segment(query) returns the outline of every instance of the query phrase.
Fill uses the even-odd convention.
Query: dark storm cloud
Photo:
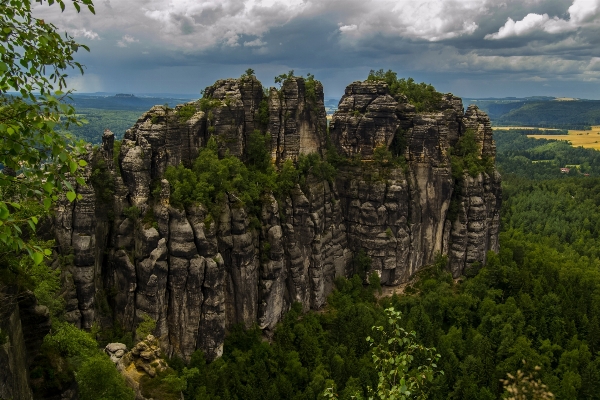
[[[292,69],[298,74],[314,73],[325,84],[326,96],[338,97],[349,82],[365,78],[370,69],[393,69],[401,75],[432,83],[441,90],[469,96],[553,94],[581,97],[578,93],[594,93],[590,88],[598,89],[600,75],[597,60],[600,39],[599,0],[509,0],[502,2],[487,0],[418,0],[403,2],[387,0],[308,1],[258,0],[171,1],[141,0],[117,1],[96,3],[97,16],[57,13],[57,7],[38,9],[40,15],[72,33],[92,48],[92,52],[80,58],[88,67],[86,75],[72,81],[81,91],[100,90],[143,92],[167,92],[196,93],[219,78],[239,75],[248,67],[254,68],[264,85],[272,85],[274,76]]]

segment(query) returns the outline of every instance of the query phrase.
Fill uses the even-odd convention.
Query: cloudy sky
[[[326,97],[339,98],[348,82],[365,79],[370,69],[392,69],[402,76],[431,83],[439,90],[465,97],[492,97],[545,95],[600,99],[600,0],[149,0],[94,0],[96,15],[83,10],[78,14],[71,8],[62,13],[57,6],[40,5],[35,7],[35,15],[53,23],[90,47],[91,53],[79,53],[77,59],[87,66],[85,76],[71,78],[71,85],[80,92],[183,93],[199,96],[202,89],[219,78],[238,77],[248,68],[253,68],[264,85],[273,85],[273,77],[293,69],[296,75],[312,73],[324,84]]]

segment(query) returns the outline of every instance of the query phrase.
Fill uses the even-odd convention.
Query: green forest
[[[587,129],[591,126],[600,124],[600,100],[583,100],[557,101],[552,98],[534,98],[507,100],[498,99],[494,100],[489,99],[473,100],[469,102],[475,104],[489,115],[496,126],[517,126],[542,127],[564,129]]]
[[[107,129],[111,130],[118,138],[122,138],[126,130],[133,126],[142,113],[141,111],[121,110],[111,110],[92,108],[78,108],[77,112],[81,118],[85,119],[88,123],[78,126],[74,126],[70,127],[69,132],[78,138],[93,144],[100,144],[102,140],[102,133]]]
[[[600,175],[600,152],[595,150],[581,147],[574,147],[564,141],[545,139],[527,138],[528,131],[508,130],[499,130],[494,132],[494,138],[497,148],[497,165],[505,176],[509,174],[536,180],[559,178],[567,176],[578,176],[587,174],[591,177]],[[561,167],[570,167],[569,173],[565,174],[560,171]]]
[[[155,105],[168,105],[173,106],[192,100],[188,98],[156,97],[139,97],[132,95],[109,96],[77,94],[73,92],[67,100],[67,104],[72,105],[76,110],[78,118],[87,122],[80,125],[73,124],[68,128],[68,132],[77,138],[96,145],[101,143],[104,130],[109,129],[114,133],[117,139],[121,139],[126,130],[130,129],[143,114]]]

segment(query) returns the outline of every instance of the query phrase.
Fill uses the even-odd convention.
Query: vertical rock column
[[[308,82],[302,77],[293,77],[286,80],[279,91],[273,88],[270,89],[269,102],[269,123],[267,132],[271,137],[271,143],[272,157],[275,162],[280,163],[288,159],[296,161],[300,154],[320,153],[324,147],[327,123],[323,99],[323,88],[321,82],[315,81],[309,85],[314,85],[309,95],[307,88]]]

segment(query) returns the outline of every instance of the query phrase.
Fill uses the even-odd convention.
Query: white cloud
[[[155,23],[161,34],[163,40],[191,49],[203,49],[221,44],[228,46],[237,46],[242,35],[256,36],[260,37],[274,27],[282,25],[301,14],[311,5],[303,0],[212,0],[199,1],[195,0],[173,0],[169,2],[159,1],[153,1],[142,7],[144,16]]]
[[[432,41],[438,41],[473,34],[479,27],[479,20],[489,14],[491,9],[498,7],[492,0],[419,0],[407,1],[385,0],[374,0],[367,2],[360,0],[350,0],[341,12],[342,16],[339,29],[342,34],[351,37],[367,37],[379,34]],[[338,3],[330,0],[330,6]]]
[[[503,39],[511,37],[523,36],[538,31],[543,31],[551,34],[577,30],[579,28],[589,25],[597,24],[600,11],[600,0],[575,0],[568,10],[569,14],[569,19],[567,20],[556,17],[550,18],[548,14],[542,14],[530,13],[521,20],[515,22],[512,18],[508,18],[504,26],[500,28],[498,32],[486,35],[484,39]]]
[[[72,36],[76,38],[80,37],[84,37],[91,40],[100,39],[99,34],[93,31],[89,30],[85,28],[80,28],[82,29],[77,29],[73,30],[70,32]]]
[[[260,38],[257,38],[256,40],[244,42],[244,46],[249,47],[259,47],[264,46],[268,43],[262,41]]]
[[[356,24],[351,24],[353,25],[343,25],[339,27],[340,32],[344,33],[345,32],[357,31],[358,27]]]
[[[139,40],[129,35],[123,35],[121,39],[117,41],[117,46],[122,48],[126,47],[130,44],[134,43],[139,42]]]

